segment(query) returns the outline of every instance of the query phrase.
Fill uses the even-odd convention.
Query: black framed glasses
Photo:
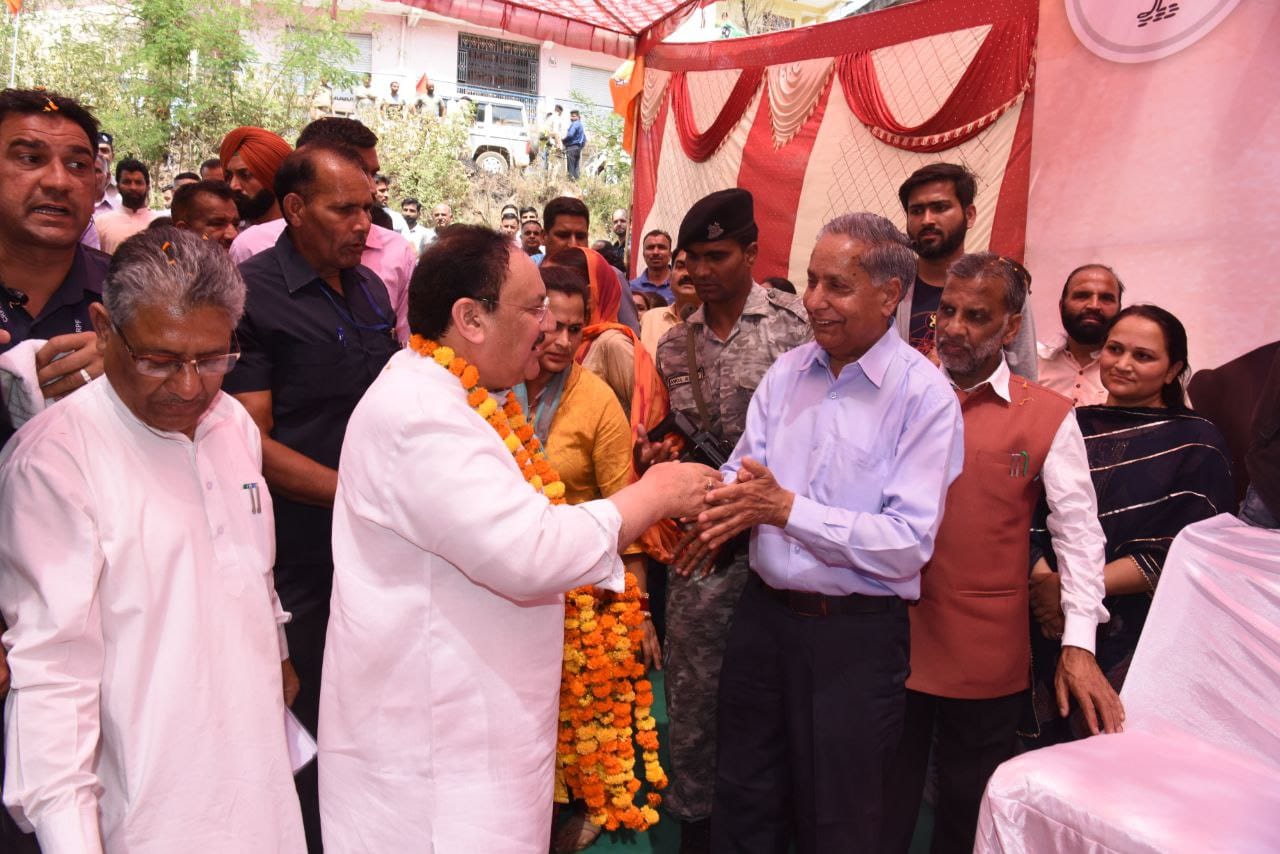
[[[508,303],[497,300],[486,298],[477,298],[477,301],[487,303],[492,306],[507,305],[514,307],[522,311],[527,312],[534,316],[540,324],[544,321],[549,311],[550,301],[550,296],[544,296],[538,306],[534,307],[521,305],[513,303]]]
[[[139,374],[153,378],[168,379],[180,373],[185,366],[190,365],[198,375],[211,376],[220,376],[229,373],[237,362],[241,354],[237,338],[233,331],[230,344],[232,348],[228,353],[189,359],[165,355],[138,353],[133,349],[120,327],[112,323],[112,329],[119,337]]]

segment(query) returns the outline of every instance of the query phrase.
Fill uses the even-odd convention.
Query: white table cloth
[[[1187,527],[1173,544],[1122,695],[1127,715],[1124,733],[1033,751],[1002,764],[989,782],[981,812],[975,852],[1280,852],[1280,531],[1253,528],[1226,514]]]

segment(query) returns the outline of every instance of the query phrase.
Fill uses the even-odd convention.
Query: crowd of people
[[[935,852],[971,850],[983,788],[997,765],[1025,749],[1123,729],[1122,687],[1171,542],[1186,525],[1225,512],[1263,528],[1280,528],[1280,357],[1267,377],[1241,497],[1223,435],[1187,405],[1188,335],[1174,314],[1129,295],[1115,270],[1089,258],[1061,286],[1062,339],[1038,345],[1027,304],[1032,274],[1014,259],[965,248],[978,203],[975,177],[958,164],[932,163],[900,187],[906,232],[873,212],[834,216],[814,239],[804,289],[756,274],[760,235],[750,192],[728,188],[699,199],[671,229],[651,228],[639,240],[640,273],[627,279],[629,212],[615,211],[607,240],[592,248],[588,206],[572,196],[503,211],[498,229],[452,222],[452,210],[406,197],[394,222],[373,132],[355,119],[320,116],[292,144],[261,127],[232,129],[215,157],[177,185],[165,219],[145,215],[148,169],[129,157],[111,167],[113,141],[77,101],[41,89],[0,92],[0,612],[3,622],[5,852],[581,851],[606,830],[678,823],[681,852],[907,851],[931,775]],[[668,764],[659,763],[649,668],[664,671]]]

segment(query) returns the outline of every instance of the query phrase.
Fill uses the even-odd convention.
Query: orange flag
[[[627,152],[634,152],[635,136],[639,103],[643,90],[644,57],[640,57],[633,60],[627,60],[616,70],[610,80],[610,90],[615,113],[623,117],[625,122],[622,146]]]
[[[10,12],[15,15],[21,11],[22,5],[22,0],[6,0],[7,6]]]

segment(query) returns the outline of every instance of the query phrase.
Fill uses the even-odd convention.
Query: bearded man
[[[283,138],[262,128],[246,126],[237,128],[225,136],[220,147],[220,158],[228,183],[235,194],[236,205],[244,225],[255,225],[280,219],[282,215],[273,187],[277,170],[293,149]]]
[[[918,256],[917,277],[906,288],[896,313],[895,324],[900,334],[917,350],[932,357],[937,307],[948,267],[964,254],[967,233],[976,221],[977,211],[974,201],[977,191],[977,179],[965,166],[936,162],[917,170],[900,185],[899,196],[906,218],[906,232]],[[1033,381],[1037,377],[1036,342],[1032,315],[1027,313],[1015,337],[1004,349],[1010,370]],[[1030,274],[1024,271],[1026,291],[1030,289]]]
[[[1124,717],[1120,702],[1093,659],[1096,626],[1109,618],[1103,604],[1104,543],[1084,443],[1069,400],[1034,383],[1012,377],[1001,347],[1013,340],[1024,315],[1026,293],[1017,267],[992,253],[963,254],[949,269],[937,311],[937,355],[960,403],[964,424],[964,467],[949,488],[932,556],[921,573],[918,599],[910,615],[910,661],[903,733],[889,772],[882,852],[907,852],[915,829],[931,748],[939,771],[931,853],[972,851],[981,796],[992,771],[1018,752],[1018,722],[1029,703],[1030,645],[1027,625],[1029,544],[1028,533],[1037,504],[1047,498],[1048,526],[1063,575],[1062,649],[1055,681],[1057,707],[1064,716],[1074,697],[1093,731],[1117,732]]]
[[[1101,383],[1098,359],[1110,322],[1121,309],[1124,286],[1113,269],[1097,263],[1080,266],[1068,275],[1060,298],[1059,307],[1065,338],[1056,344],[1039,343],[1039,381],[1047,387],[1072,399],[1076,406],[1100,405],[1106,402],[1109,393]]]

